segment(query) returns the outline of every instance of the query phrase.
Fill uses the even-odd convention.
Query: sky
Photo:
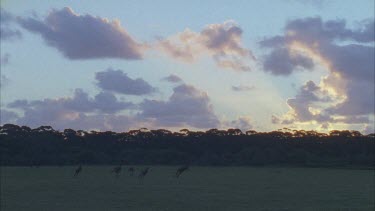
[[[267,0],[263,1],[249,0],[226,1],[222,0],[160,1],[156,4],[147,0],[105,1],[42,1],[1,0],[1,124],[10,123],[34,127],[49,125],[59,130],[67,128],[90,130],[102,130],[124,131],[146,127],[150,129],[164,128],[176,131],[183,128],[195,130],[238,128],[242,130],[270,131],[285,128],[323,131],[349,129],[369,133],[374,132],[374,0],[353,1],[349,0]]]

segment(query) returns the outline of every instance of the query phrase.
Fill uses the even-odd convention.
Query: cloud
[[[28,100],[22,99],[18,99],[20,100],[16,100],[8,104],[7,107],[12,108],[26,109],[27,108],[29,104]]]
[[[142,79],[141,78],[133,79],[127,76],[128,75],[120,70],[114,70],[109,68],[105,71],[96,73],[97,86],[106,91],[110,91],[122,94],[133,95],[143,95],[150,94],[156,91],[156,88],[152,87],[149,83]]]
[[[118,20],[109,20],[104,18],[91,16],[92,15],[80,15],[76,13],[69,7],[66,7],[60,10],[52,10],[43,21],[32,18],[18,18],[18,21],[21,26],[27,30],[41,35],[48,45],[57,49],[66,57],[73,60],[82,59],[117,58],[130,60],[141,59],[144,46],[136,42],[121,25]]]
[[[3,109],[0,109],[0,121],[1,119],[0,124],[2,125],[8,123],[14,123],[15,121],[18,117],[17,113],[15,113],[15,112]]]
[[[221,67],[222,68],[231,69],[241,71],[251,71],[251,69],[243,60],[236,57],[228,58],[230,59],[220,56],[214,56],[214,60],[216,61],[217,66]]]
[[[232,90],[237,92],[244,91],[250,91],[255,89],[255,86],[240,85],[238,86],[232,86],[231,88]]]
[[[0,84],[0,88],[3,88],[9,84],[10,80],[9,78],[2,74],[1,77]]]
[[[338,119],[334,120],[337,122],[341,122],[349,124],[354,124],[369,123],[370,121],[369,117],[367,116],[346,116],[343,118]]]
[[[179,46],[171,41],[172,40],[164,39],[159,39],[158,43],[156,47],[158,49],[165,53],[169,56],[175,59],[177,59],[186,62],[192,62],[196,59],[193,54],[194,54],[193,51],[189,45],[185,44],[185,46]],[[172,39],[174,38],[169,38]],[[181,39],[183,38],[178,38]]]
[[[368,126],[367,124],[363,130],[363,134],[371,134],[375,133],[375,129],[374,124],[368,124]]]
[[[71,128],[85,130],[90,130],[111,131],[122,132],[138,128],[137,121],[130,116],[125,115],[105,114],[91,114],[79,113],[76,118],[59,121],[55,122],[55,127],[59,129]]]
[[[331,107],[326,109],[329,114],[336,115],[361,115],[374,114],[375,105],[374,98],[375,94],[373,82],[357,81],[356,80],[342,79],[345,80],[346,86],[344,90],[345,92],[345,100],[342,102]],[[337,87],[332,87],[335,88]]]
[[[259,45],[272,50],[264,58],[264,70],[276,75],[289,75],[296,71],[307,70],[313,71],[316,65],[320,65],[328,70],[328,75],[323,77],[318,87],[318,92],[301,87],[296,97],[287,101],[296,120],[302,122],[312,121],[323,122],[355,124],[368,122],[368,115],[374,115],[374,66],[375,48],[374,43],[375,39],[374,34],[374,20],[367,20],[361,21],[357,28],[351,29],[346,26],[345,20],[338,20],[324,21],[317,17],[311,18],[298,19],[288,22],[285,28],[285,34],[282,36],[275,36],[261,41]],[[327,97],[333,100],[329,103],[321,100]]]
[[[305,19],[299,19],[289,22],[286,27],[286,32],[284,36],[276,36],[262,41],[260,44],[265,47],[273,47],[271,54],[277,52],[287,55],[293,53],[297,55],[304,52],[309,59],[317,58],[328,64],[331,71],[336,72],[355,78],[360,78],[365,79],[374,75],[373,70],[374,60],[373,62],[374,48],[373,44],[371,46],[360,44],[374,42],[374,21],[364,21],[362,27],[356,30],[346,29],[344,20],[323,22],[320,18],[307,18]],[[293,64],[292,59],[285,56],[285,62],[292,64],[291,68],[298,66],[299,63]],[[354,41],[360,43],[341,44],[337,44],[341,41]],[[312,69],[310,65],[305,68]],[[353,69],[359,69],[354,72]]]
[[[347,112],[341,115],[331,115],[330,109],[335,108],[330,104],[335,101],[319,86],[317,86],[313,81],[309,81],[301,87],[295,97],[287,100],[287,104],[291,109],[290,114],[285,117],[281,119],[273,115],[272,118],[272,123],[277,124],[291,124],[295,121],[302,122],[308,122],[315,121],[319,123],[335,123],[358,124],[369,123],[369,117],[366,115],[353,115]]]
[[[374,45],[368,46],[359,43],[370,43],[374,42],[374,21],[367,20],[362,22],[362,27],[355,30],[346,28],[346,22],[342,20],[328,21],[324,22],[319,18],[307,18],[303,19],[297,19],[290,22],[285,26],[285,36],[275,36],[261,41],[260,44],[262,47],[271,48],[272,50],[265,58],[264,66],[265,70],[277,75],[287,75],[297,70],[299,66],[305,69],[311,69],[314,67],[312,61],[314,59],[324,63],[334,72],[339,72],[351,77],[367,78],[373,76],[373,65]],[[358,43],[343,44],[343,41],[349,42],[353,41]],[[353,69],[359,69],[354,72]]]
[[[2,8],[0,8],[0,37],[2,41],[18,39],[22,37],[22,35],[20,31],[16,29],[14,29],[10,26],[15,22],[16,18],[13,15]]]
[[[274,115],[272,115],[271,123],[276,124],[291,124],[295,122],[310,122],[314,121],[326,125],[329,123],[337,123],[356,124],[360,124],[369,123],[369,117],[366,115],[353,115],[349,113],[345,113],[342,115],[332,115],[331,109],[335,107],[331,105],[334,105],[335,99],[331,98],[329,94],[319,86],[312,81],[308,81],[302,86],[300,88],[296,96],[293,98],[287,100],[287,104],[291,109],[288,114],[281,118]]]
[[[240,129],[241,131],[245,131],[249,130],[253,128],[253,126],[249,117],[239,117],[238,119],[227,122],[224,122],[223,126],[226,127]]]
[[[275,115],[272,115],[271,118],[271,123],[273,124],[290,125],[296,122],[295,117],[293,117],[293,113],[294,114],[292,111],[292,115],[284,115],[283,117],[279,117]]]
[[[47,99],[30,101],[26,100],[17,100],[12,102],[7,105],[8,109],[15,109],[20,111],[24,114],[20,117],[14,112],[2,109],[2,123],[7,123],[11,122],[21,125],[26,125],[32,127],[37,127],[43,125],[49,125],[54,128],[62,130],[68,128],[88,130],[99,130],[103,131],[107,130],[118,131],[124,131],[146,125],[148,123],[144,123],[132,116],[120,114],[121,111],[133,109],[137,109],[137,106],[130,102],[119,101],[112,93],[104,92],[98,93],[95,97],[91,97],[81,89],[76,89],[72,97],[63,97],[55,99],[45,98]]]
[[[155,122],[155,125],[171,127],[180,127],[189,126],[199,128],[210,128],[219,126],[219,121],[214,112],[208,96],[206,93],[201,91],[190,85],[183,84],[173,88],[173,93],[167,101],[153,100],[145,100],[140,106],[141,111],[138,115],[139,118]]]
[[[10,54],[6,53],[3,55],[1,55],[0,61],[0,65],[4,66],[5,65],[9,64]]]
[[[306,84],[301,87],[295,98],[289,99],[287,100],[287,104],[289,105],[293,112],[294,119],[303,122],[315,120],[320,122],[322,121],[326,121],[331,120],[329,119],[331,118],[326,115],[322,114],[314,114],[310,109],[315,102],[326,102],[332,100],[328,98],[324,99],[320,97],[320,93],[324,92],[312,81],[308,81]]]
[[[183,81],[179,76],[172,74],[166,77],[162,78],[162,80],[167,81],[172,83],[176,83],[183,82]]]
[[[288,49],[284,48],[278,48],[273,51],[269,54],[265,56],[263,64],[263,67],[266,72],[270,72],[275,75],[288,75],[292,73],[293,71],[298,70],[312,69],[314,66],[313,60],[312,59],[302,55],[298,54],[292,54]]]
[[[330,124],[326,122],[324,123],[320,126],[321,129],[328,130],[330,126]]]
[[[272,124],[279,124],[280,122],[280,118],[274,115],[273,116],[272,114],[271,119]]]
[[[107,92],[101,92],[94,97],[93,99],[89,98],[88,94],[84,92],[84,91],[80,89],[76,89],[73,98],[64,99],[64,107],[77,111],[81,111],[88,112],[92,111],[97,110],[107,113],[114,113],[126,109],[131,109],[135,107],[134,103],[128,102],[124,102],[118,101],[114,94]]]
[[[187,62],[193,62],[205,55],[211,56],[219,67],[242,71],[250,71],[250,66],[244,61],[251,60],[255,60],[255,58],[250,50],[243,47],[241,41],[243,31],[239,26],[232,21],[227,21],[221,24],[212,24],[205,26],[201,32],[195,32],[188,29],[182,32],[164,39],[160,39],[156,47],[167,54],[169,57]]]
[[[17,100],[10,103],[8,105],[9,108],[15,108],[22,109],[26,111],[38,110],[42,110],[43,108],[48,109],[55,107],[62,111],[75,112],[91,112],[98,111],[106,113],[115,113],[122,110],[127,109],[131,109],[135,107],[134,103],[118,101],[116,97],[111,93],[105,92],[101,92],[94,97],[95,98],[90,98],[87,93],[80,89],[76,89],[74,93],[73,97],[67,97],[55,99],[51,99],[47,98],[43,100],[36,100],[32,101],[22,100]]]
[[[210,128],[219,126],[220,122],[214,113],[207,94],[189,85],[181,84],[173,89],[173,93],[167,101],[146,99],[139,104],[134,104],[130,102],[119,101],[114,94],[107,92],[101,92],[91,98],[87,93],[80,89],[76,89],[72,97],[48,98],[41,100],[26,100],[20,99],[7,104],[7,109],[12,110],[16,110],[23,115],[18,116],[8,112],[6,120],[11,119],[15,124],[37,127],[41,125],[49,125],[57,129],[62,129],[69,128],[91,130],[105,130],[122,131],[144,127],[151,128],[156,128],[167,127],[174,128],[179,127]]]
[[[54,99],[47,98],[42,100],[34,100],[30,101],[26,100],[18,100],[11,102],[6,106],[10,109],[16,109],[23,112],[23,116],[21,116],[16,119],[16,123],[22,125],[27,125],[32,127],[36,127],[42,125],[49,125],[61,129],[74,127],[87,129],[91,128],[104,129],[108,127],[95,127],[98,125],[103,125],[105,121],[102,119],[114,118],[117,112],[130,109],[135,109],[136,107],[133,103],[120,101],[111,93],[103,92],[99,93],[93,98],[89,97],[87,93],[80,89],[76,89],[72,97],[65,97]],[[95,123],[90,121],[97,121],[104,121]]]

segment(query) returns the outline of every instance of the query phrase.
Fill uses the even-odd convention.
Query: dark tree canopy
[[[28,127],[6,124],[0,127],[0,143],[1,165],[64,165],[89,164],[93,165],[118,164],[124,161],[132,165],[142,164],[146,165],[180,165],[184,164],[195,165],[278,165],[335,167],[340,166],[374,166],[375,134],[363,135],[357,131],[332,131],[328,134],[315,131],[293,130],[287,128],[270,132],[242,131],[238,129],[230,129],[226,130],[212,129],[205,131],[191,131],[187,129],[183,129],[178,132],[172,132],[166,129],[150,130],[146,128],[119,133],[108,131],[103,132],[66,129],[62,132],[55,130],[49,126],[43,126],[32,129]]]

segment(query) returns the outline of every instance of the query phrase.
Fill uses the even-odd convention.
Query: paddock
[[[77,166],[55,167],[1,167],[1,211],[34,210],[52,210],[56,211],[77,210],[88,210],[93,211],[98,210],[142,210],[146,211],[157,210],[284,210],[374,210],[374,171],[370,169],[349,169],[270,167],[202,167],[192,166],[178,178],[174,177],[179,166],[134,166],[136,176],[145,168],[150,167],[148,174],[143,178],[142,182],[135,176],[131,176],[127,171],[123,171],[116,179],[111,172],[112,166],[83,166],[83,171],[76,177],[72,176]]]

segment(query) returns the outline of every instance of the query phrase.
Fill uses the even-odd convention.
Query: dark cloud
[[[245,56],[252,55],[250,51],[242,47],[239,41],[241,38],[243,32],[241,28],[235,24],[228,22],[222,24],[213,24],[209,25],[203,29],[200,33],[203,39],[204,45],[209,49],[215,52],[215,54],[228,54],[228,51],[232,51],[237,53],[239,55]]]
[[[374,20],[369,19],[362,21],[361,27],[354,29],[350,29],[346,27],[346,21],[341,19],[337,20],[333,20],[325,21],[318,17],[311,18],[297,19],[289,22],[285,28],[287,33],[287,39],[292,40],[296,38],[303,41],[303,42],[312,44],[316,41],[323,42],[331,42],[337,40],[341,41],[350,40],[367,43],[368,42],[373,42],[375,38],[374,37]]]
[[[178,83],[183,81],[179,76],[172,74],[166,77],[162,78],[162,80],[174,83]]]
[[[254,90],[255,88],[255,86],[240,85],[238,86],[233,86],[230,88],[234,91],[238,91],[236,92],[243,91],[247,91]]]
[[[49,14],[43,21],[32,18],[19,18],[18,21],[22,27],[30,31],[41,35],[47,44],[58,49],[65,56],[70,59],[85,59],[108,58],[118,58],[131,60],[134,59],[142,59],[142,45],[137,43],[120,24],[121,23],[117,20],[110,21],[104,18],[96,17],[89,15],[80,15],[74,12],[71,8],[66,7],[60,10],[52,10]]]
[[[326,45],[318,45],[324,43],[330,45],[334,45],[339,44],[336,42],[345,41],[355,41],[361,43],[370,43],[374,42],[374,20],[369,19],[361,21],[360,26],[355,29],[350,29],[346,27],[346,20],[334,20],[324,21],[319,17],[315,17],[313,18],[296,19],[287,23],[284,29],[286,35],[279,35],[265,39],[259,42],[262,47],[275,48],[282,47],[287,45],[295,41],[299,41],[312,47],[315,45],[315,48],[323,47]]]
[[[374,62],[375,54],[375,50],[374,46],[369,46],[357,44],[349,44],[351,45],[338,46],[334,45],[330,46],[322,46],[320,50],[321,55],[325,58],[329,60],[331,64],[332,71],[340,73],[343,77],[352,80],[361,80],[373,82],[374,76],[374,72],[375,60]]]
[[[375,47],[373,44],[375,40],[374,33],[374,20],[365,20],[359,23],[356,29],[347,28],[345,20],[338,20],[324,21],[318,18],[311,18],[297,19],[289,22],[285,28],[285,35],[272,37],[268,39],[263,40],[260,45],[271,49],[271,52],[265,56],[264,69],[275,75],[288,75],[295,71],[305,69],[314,70],[314,62],[319,63],[329,70],[329,75],[321,80],[320,90],[326,90],[326,92],[321,92],[315,96],[300,91],[294,99],[288,100],[288,104],[296,115],[296,120],[301,121],[308,121],[312,120],[319,121],[342,122],[350,124],[355,124],[361,122],[365,123],[368,122],[367,117],[361,116],[374,114],[375,101],[374,103],[375,88],[374,85]],[[324,116],[311,114],[309,107],[313,104],[317,104],[321,103],[321,98],[329,96],[328,91],[335,93],[335,98],[341,99],[320,109]]]
[[[94,97],[93,99],[89,98],[88,94],[80,89],[76,89],[73,98],[65,99],[64,105],[67,108],[78,111],[90,112],[91,111],[98,110],[107,113],[114,113],[121,110],[134,108],[135,106],[132,102],[123,102],[119,101],[114,94],[107,92],[101,92]]]
[[[200,128],[210,128],[219,126],[219,121],[214,112],[208,96],[206,93],[201,91],[190,85],[183,84],[174,88],[173,92],[168,101],[146,100],[140,105],[141,112],[137,115],[142,119],[148,119],[151,121],[155,121],[157,125],[164,126],[178,127],[189,126]]]
[[[120,70],[107,69],[109,70],[101,72],[96,73],[97,86],[104,90],[108,91],[112,91],[117,93],[131,95],[142,95],[151,94],[157,90],[147,82],[141,78],[133,79],[127,76],[128,75]]]
[[[157,47],[171,57],[177,59],[188,62],[193,62],[198,58],[205,55],[211,56],[219,67],[242,71],[250,71],[250,67],[246,61],[249,60],[255,60],[255,58],[250,50],[244,48],[241,42],[243,30],[238,25],[231,21],[228,21],[221,24],[212,24],[208,25],[200,32],[194,32],[188,29],[166,39],[159,39]]]
[[[293,52],[294,56],[291,56],[291,51],[290,46],[296,43],[302,44],[304,48],[307,48],[315,54],[317,54],[330,62],[332,66],[332,71],[337,71],[351,77],[373,78],[374,73],[373,69],[374,65],[374,46],[369,46],[361,44],[337,44],[341,41],[353,41],[363,43],[370,43],[375,41],[374,34],[374,21],[367,20],[362,23],[362,27],[355,30],[346,28],[346,22],[343,20],[328,21],[324,22],[319,18],[307,18],[305,19],[297,19],[288,23],[285,29],[285,35],[272,37],[261,41],[259,45],[272,49],[271,53],[265,56],[265,62],[264,67],[265,71],[269,71],[276,75],[289,74],[298,69],[299,66],[310,70],[313,66],[311,55],[302,55],[297,52]]]
[[[10,13],[6,11],[2,8],[0,8],[0,36],[1,40],[13,40],[19,38],[23,37],[22,36],[21,32],[18,30],[13,28],[12,25],[15,22],[16,18]]]
[[[352,81],[347,81],[346,90],[345,89],[346,99],[342,102],[325,110],[332,115],[360,115],[375,114],[375,104],[374,100],[375,92],[374,81],[370,82],[358,81],[350,80]]]
[[[284,48],[278,48],[273,51],[269,54],[265,56],[263,64],[263,67],[265,71],[270,72],[275,75],[287,75],[291,74],[294,70],[298,70],[311,69],[315,66],[312,59],[305,56],[299,54],[293,55],[292,55],[288,49]]]

